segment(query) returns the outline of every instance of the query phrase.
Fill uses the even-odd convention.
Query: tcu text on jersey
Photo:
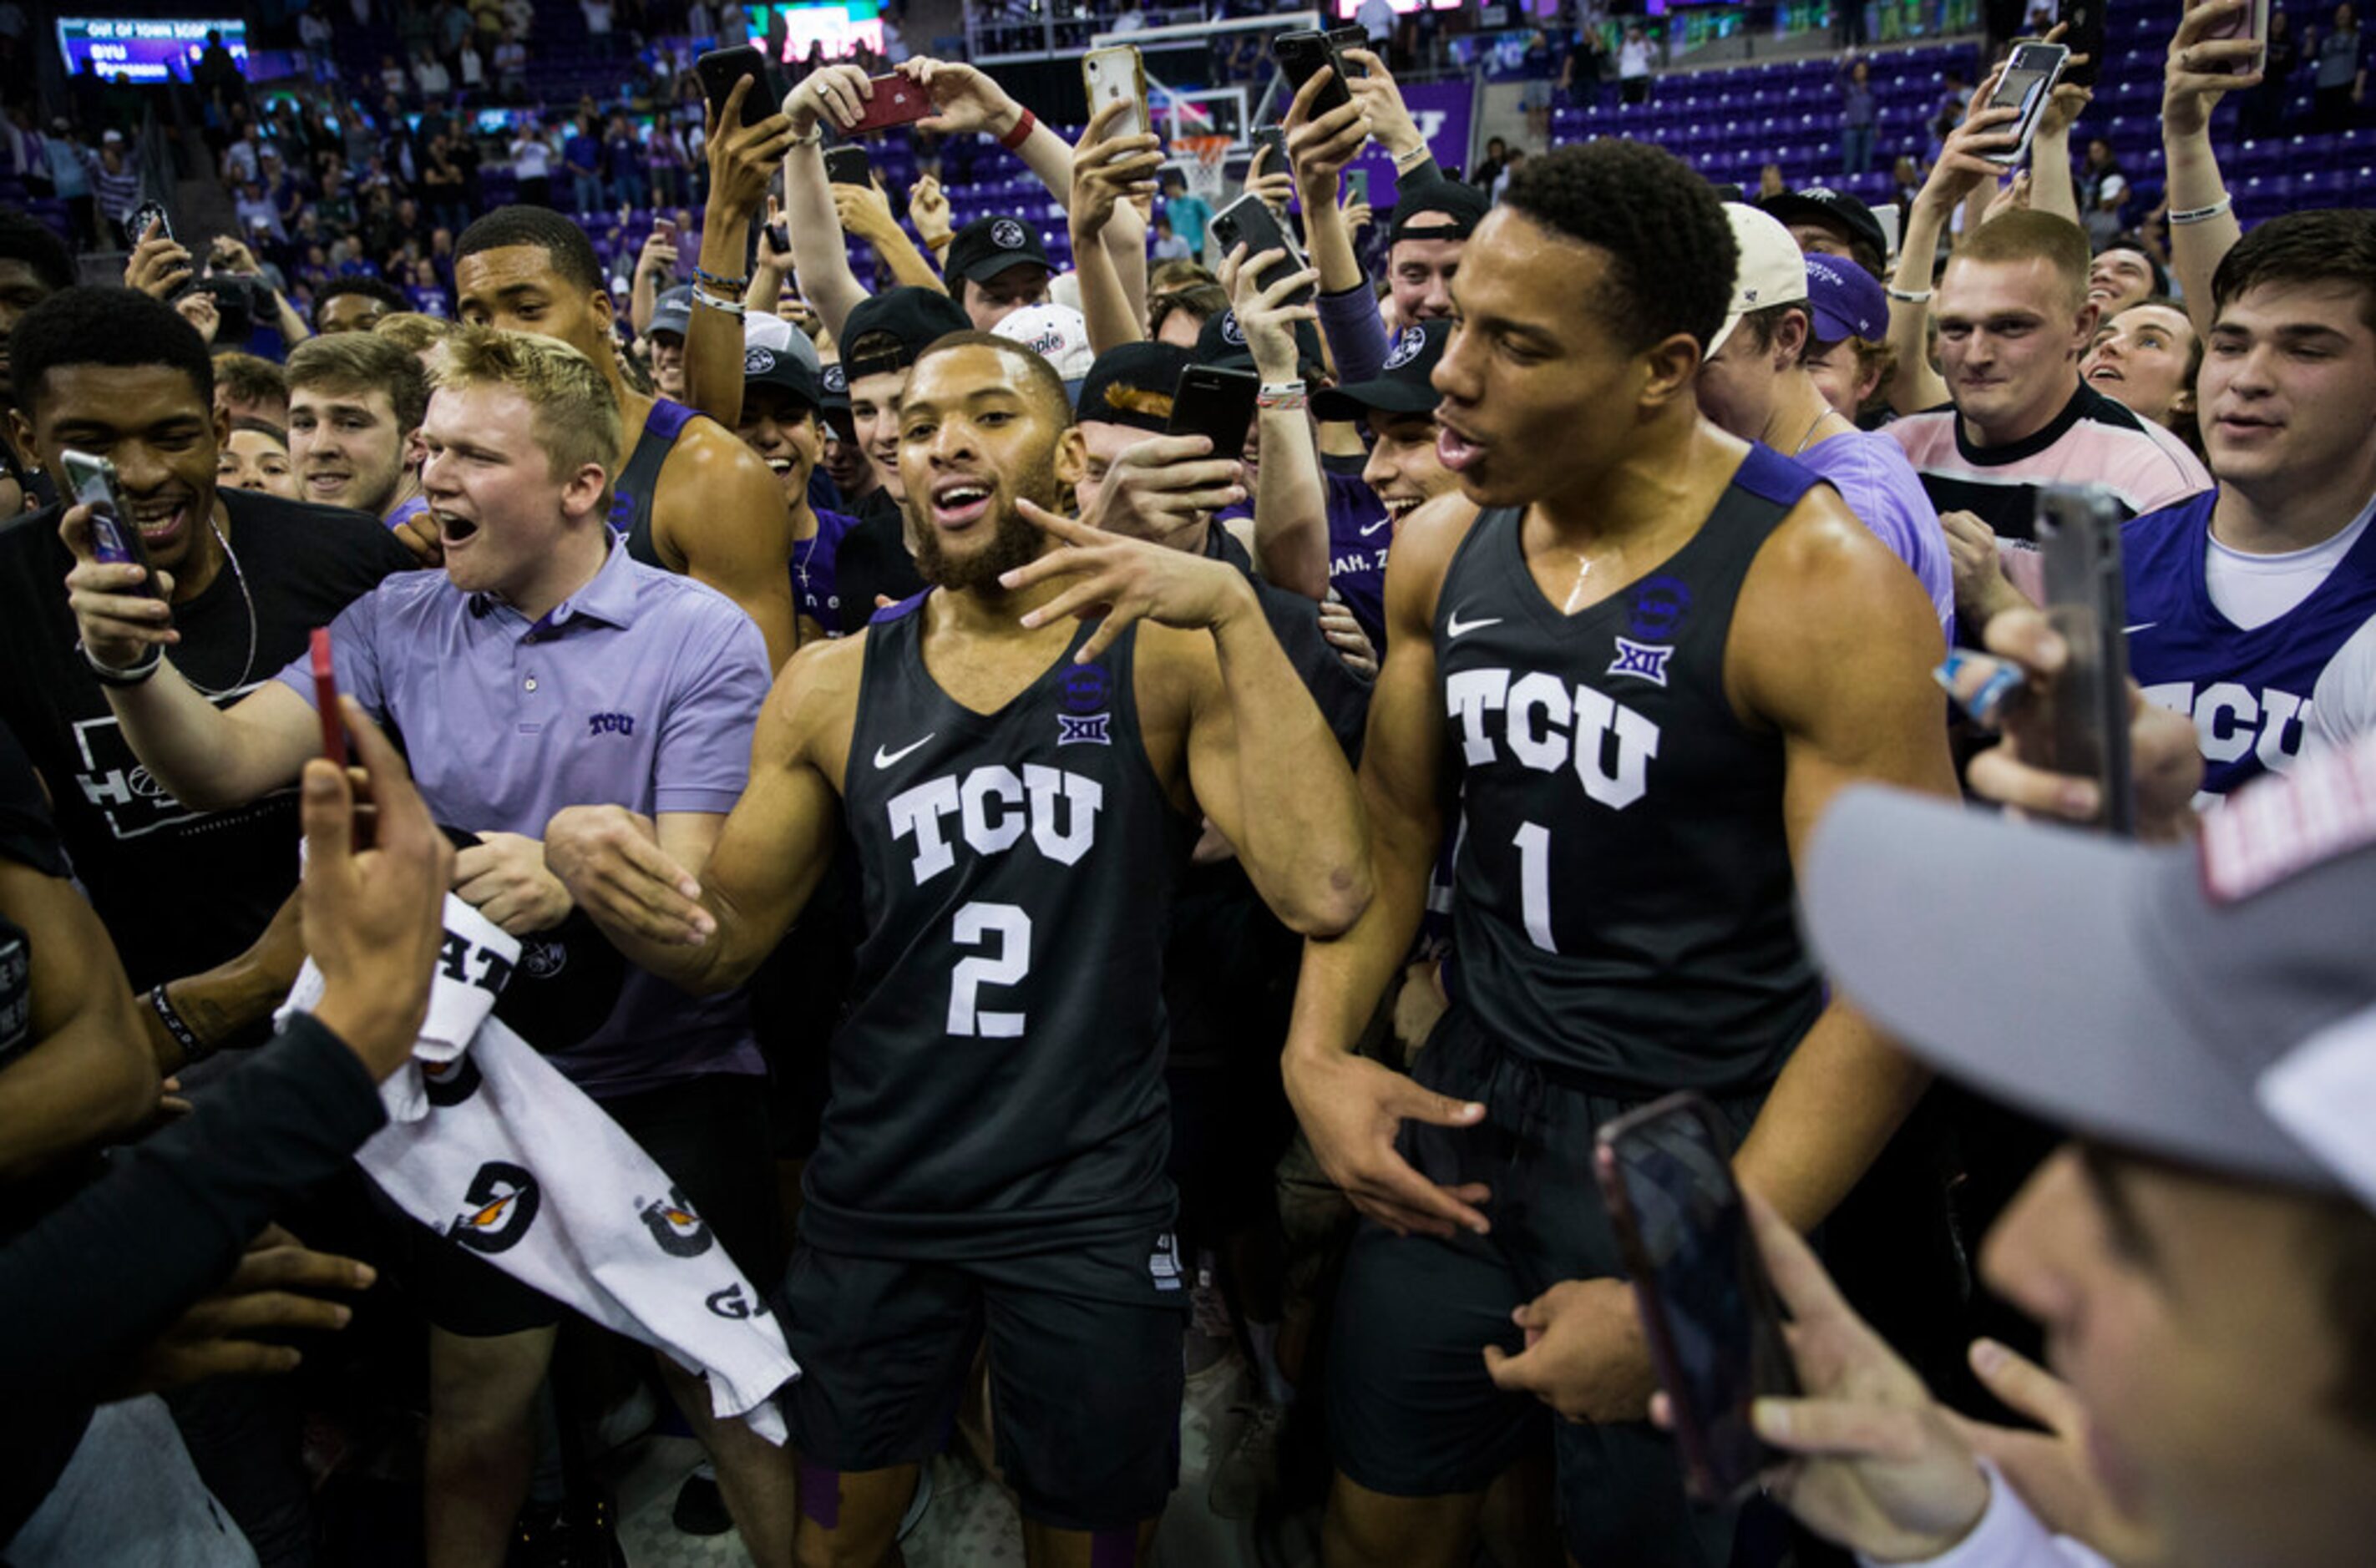
[[[1014,848],[1027,834],[1041,854],[1064,866],[1075,865],[1094,844],[1096,819],[1104,803],[1103,786],[1098,780],[1045,765],[1028,764],[1018,770],[1001,765],[974,767],[961,776],[944,775],[904,790],[885,802],[893,838],[913,838],[912,874],[920,886],[956,865],[948,818],[956,817],[955,831],[977,855],[1000,855]]]
[[[1571,766],[1588,797],[1611,809],[1623,810],[1646,793],[1648,766],[1659,750],[1658,725],[1597,688],[1580,683],[1571,686],[1553,674],[1488,668],[1453,671],[1445,678],[1445,703],[1461,726],[1464,764],[1473,768],[1501,761],[1502,748],[1520,766],[1547,774]],[[1488,716],[1501,715],[1498,725]]]
[[[2251,753],[2271,772],[2288,771],[2300,754],[2312,718],[2310,699],[2275,687],[2263,687],[2257,693],[2238,682],[2212,682],[2198,687],[2194,683],[2182,681],[2146,685],[2143,692],[2148,701],[2191,718],[2196,726],[2202,755],[2213,764],[2239,762]]]

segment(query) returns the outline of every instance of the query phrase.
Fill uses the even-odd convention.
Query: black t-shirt
[[[875,612],[878,594],[897,602],[922,591],[926,586],[905,542],[902,507],[879,486],[858,505],[858,525],[844,535],[836,551],[836,576],[841,602],[841,631],[849,636],[864,628]]]
[[[5,723],[0,723],[0,857],[56,878],[67,875],[66,864],[37,778],[19,743]],[[0,1069],[10,1063],[30,1045],[30,943],[26,931],[0,911]]]
[[[135,989],[207,968],[244,950],[295,886],[299,831],[294,786],[228,812],[193,813],[167,795],[131,754],[101,691],[76,651],[77,631],[62,583],[72,564],[51,508],[0,528],[0,720],[11,728],[46,782],[65,850],[114,941]],[[376,520],[360,512],[284,501],[255,492],[220,490],[238,569],[227,559],[207,589],[174,612],[182,639],[167,655],[185,677],[226,707],[304,652],[308,634],[392,572],[414,567],[413,556]]]

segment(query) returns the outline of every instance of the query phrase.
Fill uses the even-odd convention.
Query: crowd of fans
[[[2298,65],[2356,105],[2334,47],[2239,36],[2251,0],[2198,0],[2173,24],[2161,86],[2161,208],[2138,232],[2065,85],[2013,172],[2014,112],[1947,82],[1934,155],[1904,172],[1897,223],[1831,187],[1723,189],[1649,144],[1495,139],[1473,171],[1443,166],[1395,79],[1396,20],[1293,95],[1246,189],[1301,245],[1249,255],[1113,103],[1066,133],[963,61],[817,58],[709,104],[683,49],[718,13],[586,0],[584,30],[646,85],[555,115],[533,105],[530,5],[406,6],[378,80],[281,96],[208,70],[202,123],[231,222],[202,222],[143,184],[130,102],[13,111],[12,172],[70,232],[0,208],[0,1289],[11,1334],[0,1551],[11,1564],[612,1561],[603,1457],[671,1401],[707,1455],[672,1516],[771,1565],[892,1562],[931,1511],[935,1456],[963,1452],[1014,1495],[1035,1564],[1147,1562],[1170,1511],[1197,1510],[1327,1563],[2273,1563],[2364,1562],[2376,1455],[2376,211],[2334,208],[2239,223],[2213,131],[2217,104]],[[1687,1090],[1748,1206],[1718,1296],[1637,1291],[1592,1166],[1599,1131]],[[2074,485],[2120,519],[2121,594],[2129,773],[2091,776],[2063,749],[2096,643],[2042,569],[2040,505]],[[1660,1384],[1770,1277],[1788,1366],[1732,1412],[1759,1455],[1755,1496],[1686,1488],[1705,1414]],[[827,173],[888,73],[927,99],[912,191]],[[1233,1357],[1248,1387],[1194,1496],[1180,1488],[1186,1380]],[[1872,55],[1845,65],[1843,160],[1870,161]],[[1392,206],[1354,199],[1345,171],[1373,144],[1395,166]],[[970,188],[995,146],[1040,188]],[[1063,268],[1034,213],[1063,210]]]

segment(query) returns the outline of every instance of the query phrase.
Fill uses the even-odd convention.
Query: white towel
[[[490,1012],[520,952],[520,944],[449,892],[444,916],[446,935],[416,1058],[386,1081],[380,1092],[391,1122],[358,1152],[358,1163],[408,1214],[599,1324],[654,1347],[708,1381],[715,1415],[742,1418],[760,1436],[780,1445],[787,1432],[772,1395],[799,1373],[762,1291],[751,1284],[657,1164],[594,1101]],[[309,958],[280,1013],[310,1009],[322,994],[323,976]]]

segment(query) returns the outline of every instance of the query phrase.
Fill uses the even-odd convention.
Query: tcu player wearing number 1
[[[1171,881],[1199,811],[1229,837],[1263,897],[1299,932],[1331,936],[1348,927],[1369,900],[1366,835],[1355,781],[1242,576],[1225,563],[1099,532],[1046,510],[1086,471],[1085,445],[1053,370],[1022,345],[970,331],[944,338],[916,360],[900,410],[899,466],[920,565],[937,588],[880,615],[860,636],[802,648],[781,675],[761,718],[751,782],[698,882],[659,851],[646,825],[611,809],[565,814],[550,829],[548,861],[626,954],[696,992],[734,985],[772,950],[827,866],[842,809],[862,873],[865,928],[852,1011],[832,1045],[831,1085],[783,1306],[789,1343],[806,1371],[784,1396],[802,1471],[801,1561],[885,1562],[921,1464],[936,1448],[984,1333],[989,1337],[1002,1468],[1021,1497],[1034,1563],[1124,1562],[1142,1550],[1174,1480],[1186,1290],[1170,1241],[1160,972]]]
[[[1810,472],[1700,418],[1693,381],[1727,319],[1736,248],[1717,200],[1692,171],[1656,148],[1608,139],[1529,160],[1478,233],[1452,286],[1456,327],[1434,372],[1441,454],[1463,490],[1421,505],[1399,534],[1386,580],[1388,637],[1360,771],[1375,838],[1378,897],[1351,933],[1309,944],[1285,1064],[1289,1092],[1322,1165],[1367,1217],[1348,1263],[1332,1349],[1330,1398],[1339,1470],[1325,1536],[1329,1563],[1466,1564],[1486,1489],[1547,1438],[1540,1399],[1586,1424],[1559,1424],[1554,1442],[1565,1544],[1581,1563],[1723,1564],[1731,1519],[1686,1504],[1670,1442],[1644,1422],[1652,1377],[1589,1161],[1598,1124],[1668,1090],[1693,1087],[1714,1097],[1740,1137],[1740,1173],[1802,1227],[1815,1223],[1855,1181],[1919,1090],[1919,1074],[1822,989],[1792,921],[1793,859],[1825,800],[1859,777],[1949,793],[1954,785],[1930,669],[1944,652],[1937,617],[1913,577]],[[1350,1051],[1418,930],[1429,873],[1457,802],[1451,1006],[1408,1082]]]

